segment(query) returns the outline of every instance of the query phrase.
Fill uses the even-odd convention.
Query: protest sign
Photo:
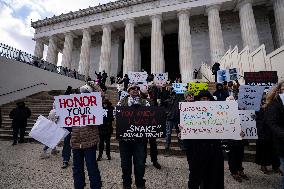
[[[159,85],[157,86],[161,86],[165,85],[168,80],[168,73],[155,73],[154,76],[154,81],[153,79],[154,84]]]
[[[139,87],[141,92],[145,92],[144,93],[148,91],[148,84],[146,83],[141,83],[143,84],[138,84]]]
[[[160,107],[147,107],[143,106],[139,107],[130,107],[116,106],[116,129],[117,139],[138,138],[161,138],[165,137],[165,120],[166,120],[164,108]]]
[[[228,70],[229,76],[229,81],[233,81],[238,80],[238,73],[236,68],[233,68]]]
[[[238,100],[239,108],[245,110],[252,110],[259,111],[261,103],[261,100],[264,92],[265,86],[257,86],[241,85],[239,89]]]
[[[244,77],[246,86],[247,85],[254,85],[267,86],[271,86],[278,83],[278,80],[277,71],[261,71],[259,72],[244,72]]]
[[[130,83],[145,83],[148,81],[146,81],[148,76],[147,72],[129,72],[128,75],[129,75]]]
[[[180,124],[182,128],[181,133],[181,139],[241,139],[240,132],[241,134],[240,119],[238,109],[238,104],[234,101],[209,101],[201,101],[197,102],[183,102],[179,103],[180,115]]]
[[[217,82],[219,83],[223,83],[225,81],[233,81],[238,80],[238,76],[237,69],[235,68],[231,68],[233,69],[223,70],[218,70],[217,73]]]
[[[60,140],[67,136],[69,134],[68,130],[65,129],[60,127],[53,122],[44,117],[45,116],[40,115],[37,120],[30,132],[29,135],[30,136],[36,140],[47,146],[52,149],[60,142]]]
[[[225,70],[218,70],[217,73],[217,82],[220,83],[224,83],[222,82],[227,81],[227,76],[228,78],[227,73],[227,71]]]
[[[59,120],[57,124],[61,127],[83,126],[92,125],[99,125],[103,123],[103,115],[102,100],[101,93],[99,92],[92,92],[94,93],[89,93],[77,94],[57,96],[53,98],[55,98],[55,104],[57,115],[59,116]]]
[[[184,94],[185,91],[187,91],[187,83],[173,83],[172,85],[173,89],[176,93],[177,94]]]
[[[208,90],[208,84],[206,83],[199,83],[189,82],[188,85],[188,91],[191,92],[196,96],[197,96],[200,91],[203,90]]]
[[[239,112],[241,128],[245,136],[244,135],[243,139],[258,139],[257,132],[255,116],[255,111],[253,110],[239,110]]]

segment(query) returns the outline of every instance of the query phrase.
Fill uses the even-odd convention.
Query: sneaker
[[[97,161],[101,161],[102,160],[102,156],[98,156]]]
[[[15,140],[12,144],[12,146],[17,145],[17,142]]]
[[[161,165],[156,161],[157,162],[153,162],[153,166],[157,169],[161,169]]]
[[[68,167],[69,165],[69,163],[67,162],[63,162],[63,164],[61,168],[64,169]]]
[[[110,160],[111,160],[111,156],[108,156],[107,159]]]
[[[44,152],[40,155],[40,159],[46,159],[50,157],[46,152]]]
[[[241,175],[235,174],[231,174],[235,181],[236,180],[238,182],[242,182],[242,180],[240,176]]]
[[[239,171],[239,175],[242,179],[247,180],[249,180],[249,178],[243,171]]]

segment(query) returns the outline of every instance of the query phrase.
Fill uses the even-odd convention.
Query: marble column
[[[105,25],[103,25],[102,28],[103,32],[102,39],[101,51],[100,60],[99,70],[100,72],[104,71],[109,74],[110,74],[111,66],[111,31],[111,25],[109,24]]]
[[[83,36],[81,49],[79,65],[79,69],[78,70],[79,74],[82,74],[86,76],[84,77],[88,77],[89,76],[90,62],[90,56],[91,38],[90,30],[89,28],[85,28],[84,30],[83,28]]]
[[[277,34],[278,40],[277,38],[278,45],[279,47],[283,45],[284,45],[284,1],[282,0],[274,0],[273,3],[274,10],[275,20]]]
[[[34,56],[40,59],[44,58],[43,57],[44,45],[44,43],[42,39],[38,39],[34,40],[36,41],[34,52]]]
[[[138,33],[137,32],[134,36],[134,48],[135,54],[134,52],[135,56],[134,65],[135,63],[134,67],[134,71],[139,72],[141,72],[141,54],[140,43],[141,35]]]
[[[248,46],[251,53],[253,51],[260,46],[259,39],[256,26],[255,20],[253,12],[252,4],[252,0],[239,0],[237,6],[239,10],[239,14],[241,29],[242,36],[243,46],[244,47]]]
[[[126,74],[127,74],[131,71],[135,71],[134,61],[135,57],[134,46],[134,33],[135,21],[131,19],[124,21],[125,25],[125,34],[124,51],[123,68],[123,75]]]
[[[57,41],[56,36],[52,35],[54,36],[50,36],[49,41],[48,49],[47,54],[46,61],[53,64],[57,65],[56,58],[57,54],[58,56],[57,51],[57,43],[56,45]]]
[[[191,36],[190,32],[189,15],[189,11],[185,10],[183,10],[178,13],[179,23],[178,39],[179,41],[179,66],[182,79],[183,82],[188,82],[192,80],[193,78],[193,72],[192,55],[192,51]]]
[[[164,73],[165,71],[164,59],[163,52],[163,38],[161,28],[162,20],[162,16],[160,15],[155,15],[151,16],[152,25],[151,40],[151,73]]]
[[[208,16],[209,37],[210,41],[210,45],[211,63],[213,64],[221,59],[224,54],[224,44],[220,19],[219,15],[220,5],[211,5],[206,8],[206,13]]]
[[[66,67],[70,69],[71,69],[71,62],[73,46],[73,42],[74,36],[71,32],[67,32],[66,34],[65,32],[65,38],[63,51],[62,60],[61,66]]]

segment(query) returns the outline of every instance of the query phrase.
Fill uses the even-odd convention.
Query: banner
[[[57,124],[61,127],[83,126],[92,125],[99,125],[103,124],[103,115],[102,100],[101,93],[99,92],[94,92],[92,93],[75,94],[58,96],[54,97],[55,99],[55,104],[57,115],[59,116],[59,120]]]
[[[238,100],[239,108],[245,110],[252,110],[259,111],[261,103],[261,100],[264,92],[265,86],[257,86],[241,85],[239,89]]]
[[[188,85],[188,91],[193,93],[195,97],[196,96],[197,96],[200,91],[203,90],[208,90],[208,84],[206,83],[199,83],[189,82]]]
[[[259,72],[244,72],[244,77],[246,86],[247,85],[254,85],[267,86],[271,86],[278,83],[278,80],[277,71],[261,71]]]
[[[197,102],[179,102],[180,116],[180,126],[182,127],[181,134],[181,139],[232,139],[241,140],[240,132],[241,134],[240,119],[238,109],[238,104],[234,101],[201,101]]]
[[[130,107],[116,106],[116,131],[117,139],[121,139],[142,138],[165,138],[165,124],[166,120],[164,108],[160,107],[147,107],[143,106],[139,107]]]
[[[184,94],[185,92],[186,90],[187,92],[187,83],[173,83],[172,86],[173,90],[177,93],[175,94]]]
[[[154,81],[153,79],[154,84],[161,86],[165,85],[168,80],[168,73],[155,73],[154,76]]]
[[[243,138],[244,139],[258,139],[256,124],[255,115],[255,111],[253,110],[239,110],[240,121],[241,127],[242,130],[245,135]]]
[[[147,83],[147,81],[146,81],[148,76],[147,72],[129,72],[128,77],[129,75],[130,83]]]
[[[68,130],[65,129],[58,126],[58,125],[44,117],[45,116],[40,115],[37,120],[30,132],[29,135],[30,136],[36,140],[47,146],[52,149],[59,143],[61,139],[65,138],[69,133]]]

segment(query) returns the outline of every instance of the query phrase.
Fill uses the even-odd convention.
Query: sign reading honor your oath
[[[240,119],[238,109],[238,104],[234,101],[225,101],[227,102],[216,101],[210,102],[206,101],[201,102],[183,102],[179,103],[180,115],[180,126],[182,127],[181,134],[181,139],[230,139],[241,140],[240,132],[241,134]]]
[[[146,138],[165,138],[165,112],[164,108],[160,107],[147,107],[143,106],[139,107],[130,107],[116,106],[116,129],[117,139]]]
[[[103,122],[103,113],[101,93],[99,92],[92,92],[94,93],[89,93],[77,94],[57,96],[53,98],[55,98],[55,105],[57,114],[59,117],[58,123],[57,124],[61,127],[83,126],[92,125],[101,125]]]

